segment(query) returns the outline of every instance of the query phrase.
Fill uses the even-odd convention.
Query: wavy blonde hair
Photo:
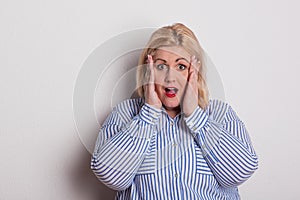
[[[195,56],[198,61],[200,61],[200,66],[198,76],[198,103],[201,108],[204,109],[208,106],[209,96],[208,88],[206,82],[205,69],[204,54],[203,50],[194,34],[189,28],[179,22],[170,26],[165,26],[155,31],[151,36],[148,42],[140,55],[139,60],[137,72],[137,93],[139,97],[144,97],[143,81],[145,76],[146,68],[144,67],[147,62],[147,55],[154,55],[157,49],[163,47],[167,47],[178,46],[182,48],[190,54]]]

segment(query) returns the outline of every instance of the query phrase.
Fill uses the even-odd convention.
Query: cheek
[[[178,74],[178,82],[185,85],[186,81],[187,83],[188,77],[188,72],[185,72]]]
[[[160,84],[162,84],[164,82],[165,78],[165,74],[163,72],[159,72],[155,71],[154,76],[155,83]]]
[[[154,80],[155,88],[157,92],[160,92],[162,87],[164,84],[164,79],[165,79],[163,75],[163,73],[159,73],[155,72],[154,75]]]

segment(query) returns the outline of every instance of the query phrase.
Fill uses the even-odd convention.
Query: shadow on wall
[[[91,155],[85,148],[81,148],[81,152],[78,152],[77,157],[78,159],[73,161],[74,163],[74,168],[71,169],[70,173],[71,173],[69,177],[71,178],[70,183],[71,181],[71,185],[76,193],[77,195],[81,197],[78,199],[91,200],[113,200],[115,196],[115,191],[110,189],[101,182],[99,181],[90,168],[90,163]]]

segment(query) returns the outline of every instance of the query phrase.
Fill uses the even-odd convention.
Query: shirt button
[[[174,142],[173,147],[177,147],[177,144],[175,143]]]
[[[174,175],[176,179],[178,176],[178,174],[176,173]]]
[[[170,122],[170,125],[173,126],[175,124],[172,122]]]

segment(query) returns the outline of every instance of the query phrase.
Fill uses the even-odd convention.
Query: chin
[[[165,108],[172,109],[178,109],[176,108],[180,107],[180,103],[178,99],[170,100],[167,98],[166,100],[165,98],[162,102]]]

